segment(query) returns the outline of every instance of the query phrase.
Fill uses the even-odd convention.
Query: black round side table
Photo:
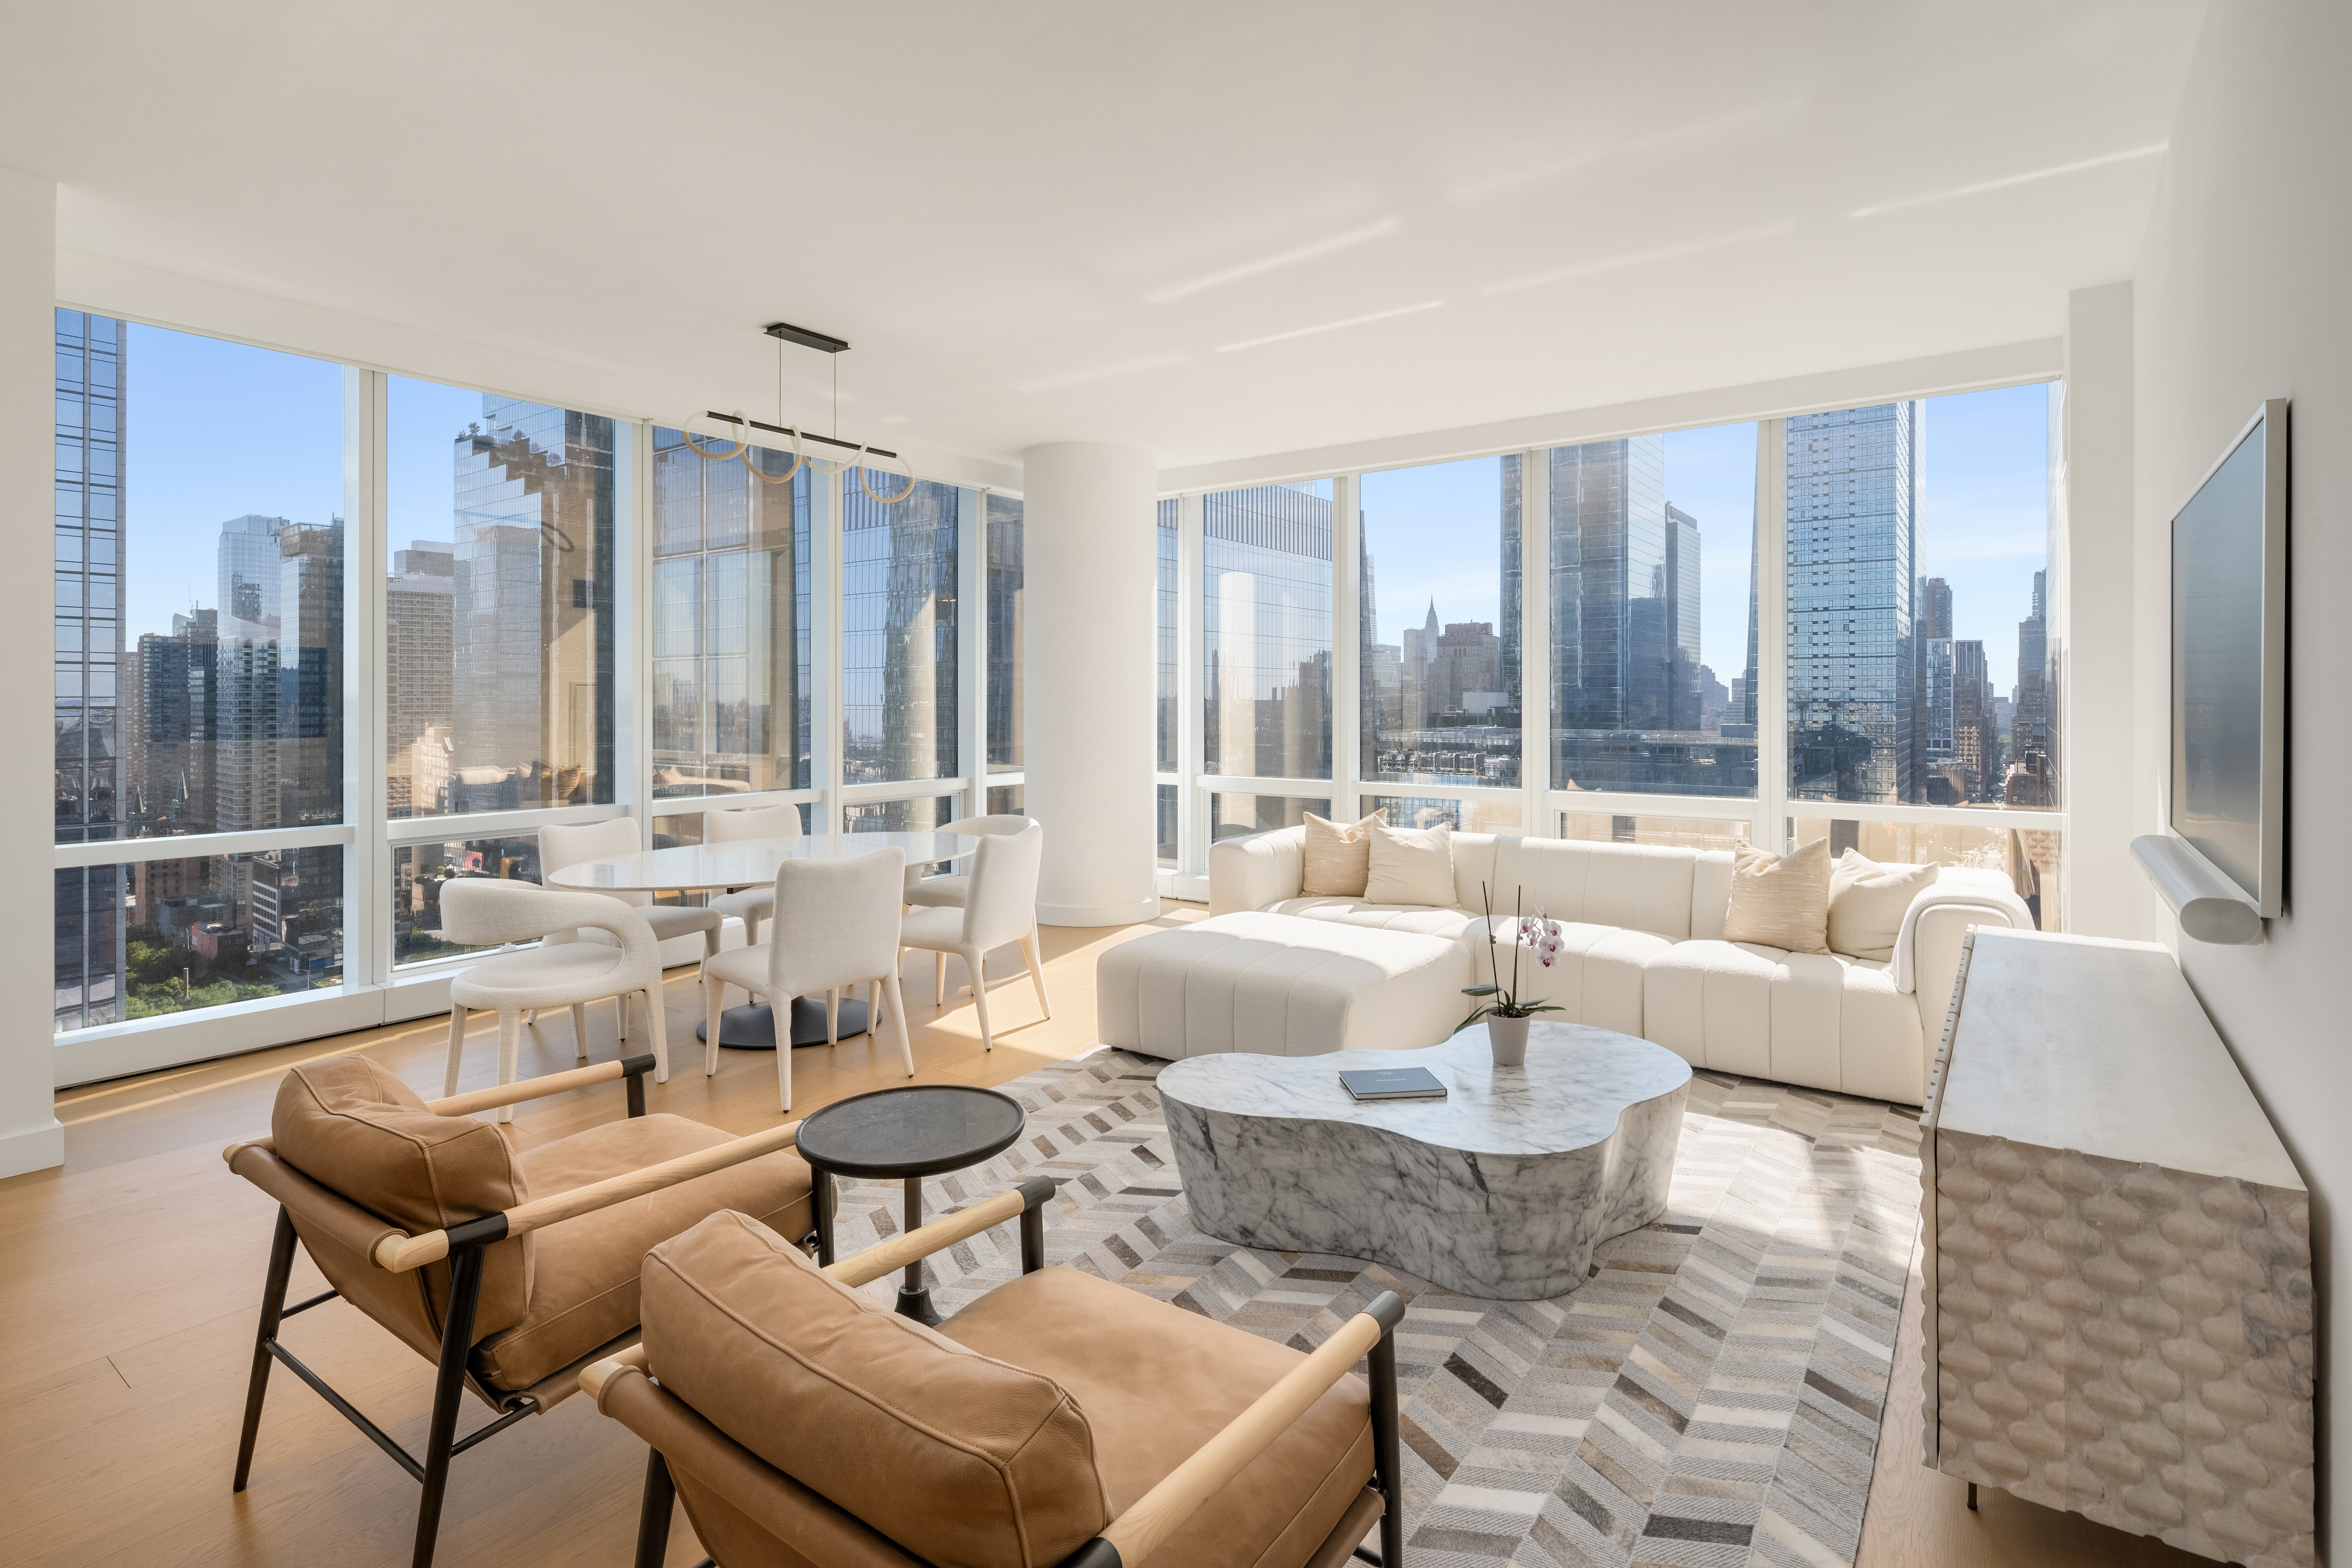
[[[919,1085],[867,1092],[824,1107],[803,1120],[797,1140],[798,1152],[813,1172],[812,1197],[817,1218],[820,1266],[835,1262],[833,1181],[835,1176],[904,1180],[906,1188],[905,1222],[909,1232],[922,1225],[921,1178],[975,1165],[1009,1147],[1022,1134],[1026,1116],[1018,1102],[998,1091],[961,1085]],[[934,1326],[941,1321],[921,1279],[921,1261],[908,1266],[895,1308],[899,1313]]]

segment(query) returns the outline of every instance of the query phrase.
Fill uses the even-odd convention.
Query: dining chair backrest
[[[895,973],[898,963],[904,851],[892,847],[840,859],[789,859],[782,863],[775,886],[776,911],[769,938],[772,997],[807,995]]]
[[[703,842],[715,843],[760,838],[796,839],[802,836],[801,807],[792,803],[761,808],[740,809],[707,808],[703,815]]]
[[[527,942],[589,927],[611,932],[623,949],[626,964],[657,963],[658,943],[645,916],[599,893],[545,889],[525,881],[484,878],[460,878],[443,883],[439,901],[444,939],[468,946]]]
[[[944,824],[935,831],[978,837],[1015,835],[1028,828],[1032,819],[1018,814],[994,814],[957,819]]]
[[[637,824],[632,818],[621,817],[587,825],[550,825],[538,829],[542,879],[564,868],[588,861],[636,854],[643,849]],[[653,900],[650,891],[597,889],[592,896],[612,899],[635,907],[649,906]]]
[[[1028,935],[1034,926],[1036,896],[1042,855],[1043,825],[1033,822],[1017,834],[983,836],[977,849],[964,910],[963,942],[984,950]]]

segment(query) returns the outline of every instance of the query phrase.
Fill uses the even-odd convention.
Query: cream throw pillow
[[[1361,897],[1365,891],[1369,874],[1371,826],[1387,822],[1385,807],[1351,825],[1339,825],[1310,813],[1307,813],[1301,896]]]
[[[1363,893],[1367,902],[1374,904],[1451,907],[1456,900],[1450,842],[1451,825],[1442,824],[1425,830],[1394,828],[1381,821],[1370,825],[1369,878]]]
[[[1750,846],[1738,850],[1723,940],[1769,946],[1793,952],[1823,953],[1829,951],[1826,942],[1831,865],[1826,838],[1811,842],[1783,858]]]
[[[1849,847],[1832,868],[1827,931],[1829,947],[1836,952],[1882,963],[1891,963],[1903,921],[1916,893],[1937,882],[1940,868],[1934,865],[1879,864]]]

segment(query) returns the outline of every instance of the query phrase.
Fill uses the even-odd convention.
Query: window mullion
[[[345,631],[343,656],[344,820],[356,828],[343,853],[342,963],[345,987],[374,987],[388,983],[392,970],[393,928],[384,882],[389,874],[387,745],[388,738],[386,380],[382,372],[348,367],[343,371],[345,558],[343,588]]]
[[[1547,806],[1551,753],[1550,718],[1551,669],[1549,466],[1545,451],[1534,448],[1520,456],[1520,660],[1521,771],[1525,836],[1549,837],[1558,833],[1557,815]]]
[[[1359,785],[1362,774],[1360,709],[1361,694],[1361,522],[1358,476],[1341,473],[1332,479],[1332,752],[1330,804],[1335,820],[1354,821],[1362,812]]]
[[[1758,422],[1754,558],[1757,563],[1757,707],[1758,782],[1757,816],[1750,841],[1759,847],[1787,851],[1789,757],[1789,642],[1786,437],[1786,420],[1770,417]]]
[[[1178,589],[1176,596],[1179,649],[1176,698],[1179,719],[1180,775],[1179,870],[1192,877],[1206,876],[1209,833],[1209,797],[1201,784],[1204,758],[1205,569],[1202,495],[1192,492],[1180,498]]]

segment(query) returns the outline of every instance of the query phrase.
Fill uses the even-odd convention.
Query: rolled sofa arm
[[[1209,848],[1210,910],[1212,915],[1257,910],[1279,901],[1301,896],[1306,829],[1303,826],[1216,840]]]
[[[1959,964],[1964,935],[1972,924],[2029,931],[2036,928],[2033,917],[2005,875],[1997,871],[1969,868],[1945,868],[1935,883],[1916,895],[1906,911],[1895,949],[1894,977],[1896,991],[1916,995],[1927,1037],[1937,1037]]]

